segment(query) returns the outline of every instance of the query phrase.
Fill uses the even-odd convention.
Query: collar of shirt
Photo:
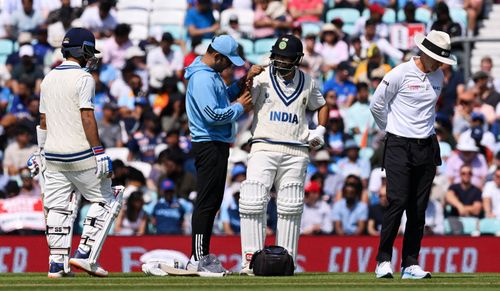
[[[412,57],[411,62],[413,70],[418,78],[424,81],[427,75],[426,73],[422,72],[420,68],[417,66],[416,61],[416,59],[419,57]]]
[[[66,60],[60,65],[63,66],[77,66],[81,67],[79,63],[72,61]]]
[[[281,82],[287,86],[291,86],[292,85],[296,82],[299,77],[298,71],[296,69],[294,75],[293,79],[289,80],[285,80],[279,73],[276,73],[276,75]]]

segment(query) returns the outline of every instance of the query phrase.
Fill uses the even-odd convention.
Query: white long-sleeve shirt
[[[380,129],[393,134],[409,138],[426,138],[435,133],[434,129],[435,115],[435,106],[442,89],[444,76],[440,68],[435,71],[427,74],[421,71],[416,65],[414,56],[410,61],[401,64],[385,75],[384,78],[377,88],[372,98],[370,108],[376,122]]]

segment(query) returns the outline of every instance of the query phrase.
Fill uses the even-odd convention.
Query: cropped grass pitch
[[[399,274],[395,274],[397,278],[390,280],[375,280],[373,273],[302,273],[292,277],[245,277],[233,275],[222,278],[176,277],[147,277],[140,273],[113,273],[107,278],[95,278],[79,272],[74,278],[48,279],[45,273],[26,273],[24,274],[0,274],[0,290],[84,290],[88,291],[97,290],[222,290],[320,290],[368,290],[372,291],[381,290],[416,290],[420,291],[429,290],[451,290],[455,291],[476,290],[500,290],[500,273],[462,274],[433,274],[433,279],[411,281],[398,279]]]

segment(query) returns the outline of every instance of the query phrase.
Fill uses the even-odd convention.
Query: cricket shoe
[[[403,267],[401,273],[401,278],[404,279],[427,279],[431,278],[431,273],[423,270],[419,265],[412,265],[407,267]]]
[[[70,265],[74,267],[84,271],[93,276],[102,277],[106,277],[108,276],[108,272],[102,268],[99,264],[95,263],[90,263],[88,259],[88,254],[84,253],[79,250],[77,250],[75,254],[75,257],[70,259]]]
[[[230,273],[223,267],[221,263],[216,256],[212,254],[208,254],[208,255],[202,257],[198,262],[198,267],[197,271],[201,277],[222,277]],[[189,271],[189,262],[187,268]]]
[[[376,275],[376,278],[393,278],[393,273],[391,265],[391,262],[387,261],[383,261],[385,262],[380,262],[378,263],[375,271]]]
[[[74,273],[71,272],[67,273],[64,272],[64,264],[62,263],[50,262],[48,276],[48,278],[55,278],[70,277],[74,277]]]
[[[244,266],[239,272],[240,276],[254,276],[253,269],[250,269],[249,265]]]

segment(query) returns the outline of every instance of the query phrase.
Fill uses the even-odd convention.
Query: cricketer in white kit
[[[276,245],[283,247],[291,254],[296,265],[296,260],[301,218],[303,209],[304,187],[310,148],[319,149],[325,144],[323,138],[328,116],[328,111],[325,100],[319,87],[311,77],[297,68],[303,55],[302,42],[292,35],[286,35],[279,38],[272,48],[270,66],[261,74],[253,79],[252,98],[254,105],[254,117],[252,127],[252,147],[248,159],[247,180],[242,183],[239,204],[241,225],[242,265],[241,274],[252,274],[249,264],[254,253],[264,247],[266,223],[266,213],[270,190],[274,185],[277,192],[277,208],[278,218],[276,238]],[[305,110],[318,111],[318,126],[313,130],[309,130]]]
[[[123,187],[111,188],[111,178],[112,170],[111,161],[100,144],[93,108],[93,102],[95,91],[95,83],[93,78],[85,69],[86,65],[95,62],[95,39],[91,32],[82,28],[71,28],[65,36],[62,45],[62,51],[66,61],[48,73],[41,85],[40,111],[41,121],[37,131],[39,150],[28,162],[32,174],[40,173],[44,181],[44,207],[46,211],[46,235],[50,252],[48,277],[55,278],[71,276],[70,265],[83,270],[92,275],[104,277],[109,273],[98,265],[97,260],[110,227],[121,207]],[[74,257],[70,259],[72,231],[73,224],[78,208],[76,204],[78,200],[76,196],[77,191],[92,203],[85,220],[80,243]]]

